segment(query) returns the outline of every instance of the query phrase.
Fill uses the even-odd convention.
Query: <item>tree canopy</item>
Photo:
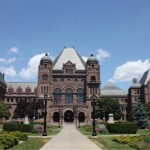
[[[120,107],[120,105],[117,99],[107,98],[103,98],[97,101],[96,113],[97,117],[100,117],[101,119],[105,118],[105,120],[108,120],[108,117],[109,113],[113,113],[114,117],[115,120],[119,120],[120,119],[122,115]]]
[[[27,116],[28,114],[28,117],[32,119],[33,117],[37,118],[38,112],[39,109],[43,109],[44,105],[43,107],[43,101],[38,101],[35,99],[36,100],[31,100],[27,102],[28,101],[24,99],[20,99],[22,100],[18,101],[17,106],[14,112],[14,118],[24,118],[26,114]]]
[[[10,115],[11,115],[9,109],[9,108],[1,99],[0,102],[0,119],[6,118],[4,119],[9,119]]]
[[[148,123],[148,114],[145,107],[144,106],[141,102],[138,102],[135,106],[134,108],[133,106],[132,115],[133,120],[137,123],[138,128],[143,128],[147,127]]]

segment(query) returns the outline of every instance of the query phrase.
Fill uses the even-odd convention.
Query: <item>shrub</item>
[[[3,150],[4,148],[4,147],[0,142],[0,150]]]
[[[96,128],[98,128],[98,130],[101,134],[102,133],[106,132],[106,125],[104,124],[98,124]]]
[[[13,147],[13,146],[18,144],[19,142],[18,138],[15,137],[15,136],[8,134],[4,134],[2,135],[1,133],[0,138],[0,145],[1,145],[5,148],[3,149],[7,149]]]
[[[39,124],[35,124],[33,127],[33,128],[32,132],[35,133],[42,133],[43,131],[43,125]]]
[[[128,144],[129,146],[134,148],[138,150],[149,150],[150,148],[150,144],[148,140],[147,139],[145,143],[145,138],[148,139],[146,138],[150,138],[148,136],[143,139],[143,136],[139,135],[141,136],[122,136],[116,137],[112,140],[114,141],[122,144]]]
[[[16,132],[10,132],[10,134],[18,138],[20,142],[21,141],[27,141],[28,139],[28,135],[25,133],[23,133],[19,131],[14,131]]]
[[[29,124],[23,124],[9,123],[4,123],[3,128],[4,131],[8,131],[8,132],[12,131],[16,131],[27,132],[31,132],[33,128],[33,125]]]
[[[135,134],[137,131],[137,127],[136,123],[126,122],[122,122],[122,123],[108,124],[107,123],[107,128],[109,132],[109,133],[113,133],[126,134]]]
[[[44,120],[42,119],[38,119],[40,120],[34,120],[34,122],[32,123],[39,124],[43,125],[44,124]]]
[[[19,130],[17,131],[26,132],[32,132],[33,128],[33,125],[31,124],[19,124]]]
[[[140,135],[140,136],[145,143],[150,143],[150,132],[148,132],[148,133]]]

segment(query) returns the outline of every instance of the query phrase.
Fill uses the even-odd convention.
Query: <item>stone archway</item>
[[[64,121],[67,122],[73,122],[74,120],[74,115],[73,111],[69,110],[67,110],[64,114]]]

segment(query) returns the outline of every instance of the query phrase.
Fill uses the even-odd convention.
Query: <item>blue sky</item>
[[[21,81],[26,82],[37,81],[37,70],[39,61],[46,51],[53,60],[62,50],[64,46],[69,47],[75,47],[79,54],[85,58],[87,58],[92,53],[98,58],[101,66],[101,77],[102,87],[109,81],[115,82],[116,85],[125,90],[132,84],[132,78],[136,76],[139,80],[143,73],[150,68],[150,57],[149,53],[150,49],[150,1],[148,0],[6,0],[0,0],[0,71],[5,73],[5,80],[8,82],[20,82]]]

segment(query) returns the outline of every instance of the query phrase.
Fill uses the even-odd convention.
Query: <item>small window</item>
[[[78,81],[78,79],[74,79],[74,82],[77,83]]]
[[[57,79],[53,79],[53,82],[57,82]]]
[[[66,74],[73,74],[73,69],[66,69]]]
[[[61,77],[60,82],[64,82],[64,79],[62,78]]]
[[[96,81],[96,77],[95,76],[91,76],[91,81]]]
[[[94,68],[94,64],[93,63],[92,68]]]
[[[47,68],[47,64],[44,64],[44,67]]]

